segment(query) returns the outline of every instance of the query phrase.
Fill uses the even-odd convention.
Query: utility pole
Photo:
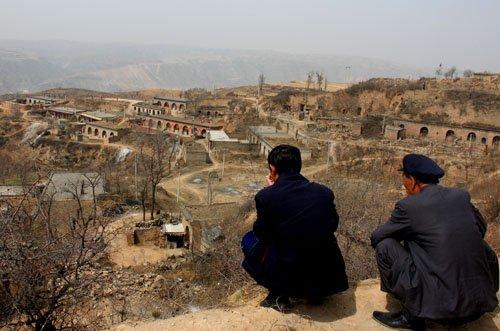
[[[138,200],[138,193],[137,188],[138,184],[137,179],[137,168],[138,160],[138,156],[136,153],[135,157],[134,168],[134,181],[135,195],[135,199]]]
[[[180,168],[178,173],[177,188],[177,193],[176,200],[177,204],[179,202],[180,192],[180,180],[181,172]]]
[[[223,149],[222,154],[222,164],[221,179],[224,177],[225,161],[225,157],[226,151],[227,150]]]

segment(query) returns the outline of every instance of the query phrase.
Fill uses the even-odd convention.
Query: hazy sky
[[[29,40],[60,39],[80,41],[161,43],[219,48],[254,49],[269,49],[305,53],[321,53],[375,57],[418,67],[433,67],[442,62],[445,66],[457,65],[461,70],[466,69],[500,71],[500,0],[351,0],[347,1],[321,0],[162,0],[0,0],[0,39],[18,39]]]

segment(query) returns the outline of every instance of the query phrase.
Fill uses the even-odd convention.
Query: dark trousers
[[[389,293],[398,299],[404,301],[404,289],[398,285],[398,280],[402,277],[406,277],[407,270],[405,269],[409,262],[410,256],[408,251],[396,239],[388,238],[380,242],[376,247],[376,258],[380,274],[381,284],[382,291]],[[435,320],[435,322],[445,325],[456,326],[464,324],[475,320],[481,317],[482,314],[476,314],[469,317],[463,318],[449,319]]]
[[[391,238],[387,238],[380,242],[376,247],[376,258],[379,271],[380,272],[381,286],[382,291],[389,293],[401,300],[405,289],[398,287],[398,280],[406,265],[410,256],[407,250],[397,241]]]

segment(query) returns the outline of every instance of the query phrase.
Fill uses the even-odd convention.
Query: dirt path
[[[389,330],[372,319],[372,311],[377,310],[385,311],[399,309],[397,303],[388,299],[385,293],[381,292],[378,280],[368,280],[360,283],[355,287],[341,294],[332,296],[321,306],[307,306],[303,304],[298,304],[291,314],[283,314],[271,309],[262,308],[258,307],[258,302],[264,298],[260,297],[238,308],[226,309],[214,309],[178,316],[170,319],[123,323],[111,329],[117,331],[148,330],[152,331],[161,330],[279,330]],[[499,307],[494,314],[487,314],[478,321],[467,325],[466,329],[475,330],[498,330],[500,324]],[[439,325],[429,323],[428,327],[432,330],[444,330]]]

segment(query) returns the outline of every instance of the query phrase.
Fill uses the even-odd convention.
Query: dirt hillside
[[[366,280],[342,294],[331,297],[323,306],[312,307],[301,304],[297,304],[293,312],[286,314],[282,314],[273,310],[258,307],[258,303],[263,297],[256,298],[244,306],[231,309],[212,309],[179,316],[170,319],[123,323],[112,329],[116,331],[149,330],[277,330],[388,330],[373,320],[371,316],[373,310],[398,310],[397,303],[387,298],[385,294],[379,290],[379,280]],[[479,320],[460,329],[481,330],[498,330],[500,326],[500,309],[498,308],[494,313],[485,315]],[[441,326],[428,323],[429,329],[442,330]]]

